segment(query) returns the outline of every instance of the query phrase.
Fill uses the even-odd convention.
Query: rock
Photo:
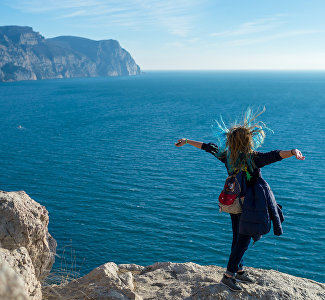
[[[225,270],[217,266],[203,266],[193,263],[180,263],[162,262],[147,266],[141,266],[134,264],[123,264],[117,265],[111,261],[95,269],[83,277],[58,285],[48,285],[41,288],[41,282],[48,275],[54,261],[56,242],[48,232],[48,214],[45,208],[33,200],[24,192],[0,192],[0,300],[25,299],[39,300],[43,298],[51,300],[63,299],[124,300],[171,300],[248,299],[252,300],[259,299],[291,299],[300,300],[311,299],[316,300],[324,299],[325,291],[325,284],[271,270],[247,268],[247,271],[256,282],[252,284],[242,284],[243,291],[238,293],[232,292],[219,283]],[[32,41],[26,38],[24,43],[32,43]]]
[[[22,247],[26,247],[35,269],[35,274],[38,280],[44,279],[49,273],[54,262],[54,258],[56,247],[56,242],[48,232],[48,226],[49,220],[48,213],[45,207],[33,200],[23,191],[17,192],[8,192],[0,191],[0,247],[10,250]]]
[[[67,284],[59,285],[54,285],[43,288],[43,293],[47,299],[57,299],[58,296],[63,299],[92,299],[101,300],[105,299],[124,300],[132,299],[133,300],[140,300],[144,299],[134,292],[133,276],[131,272],[123,269],[119,269],[117,265],[113,263],[106,263],[90,272],[90,273],[79,279],[74,280]]]
[[[33,264],[26,248],[22,247],[10,251],[6,249],[0,248],[0,262],[7,262],[12,269],[23,281],[24,292],[29,295],[29,299],[33,299],[37,300],[42,298],[41,285],[37,278],[36,279],[35,270]]]
[[[30,27],[24,26],[0,26],[0,81],[8,81],[31,80],[57,78],[86,77],[111,76],[122,76],[137,75],[141,73],[140,69],[131,56],[126,50],[122,48],[116,40],[106,40],[96,41],[84,38],[68,36],[64,36],[48,39],[46,39]]]
[[[27,300],[28,298],[27,294],[26,293],[24,285],[24,281],[22,279],[9,265],[6,261],[0,260],[0,299],[7,300]]]
[[[243,291],[239,293],[232,292],[219,283],[225,270],[217,266],[203,266],[192,263],[178,263],[164,262],[145,267],[132,264],[115,265],[114,263],[108,263],[97,268],[83,277],[64,285],[53,285],[44,289],[43,292],[48,299],[57,299],[58,295],[65,299],[103,299],[114,300],[118,299],[177,300],[184,299],[188,300],[229,299],[272,299],[276,300],[281,299],[299,300],[312,299],[324,299],[325,291],[325,285],[308,279],[297,277],[272,270],[267,270],[247,268],[247,270],[255,280],[255,284],[241,284]]]
[[[43,281],[48,275],[53,265],[56,248],[56,242],[48,231],[48,224],[49,220],[48,213],[45,207],[34,201],[24,191],[16,192],[8,192],[0,191],[0,257],[1,261],[7,261],[13,270],[24,280],[26,291],[31,299],[41,299],[42,295],[40,281]]]

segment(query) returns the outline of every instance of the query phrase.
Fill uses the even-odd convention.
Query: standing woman
[[[265,130],[270,130],[261,122],[256,122],[257,117],[265,111],[265,107],[261,112],[254,115],[250,108],[246,112],[242,124],[232,126],[228,129],[222,120],[217,123],[216,133],[217,143],[204,143],[183,138],[178,140],[175,146],[180,147],[188,144],[212,154],[225,164],[229,175],[241,173],[241,193],[240,197],[244,197],[244,201],[241,214],[230,214],[232,225],[233,237],[231,251],[226,271],[221,281],[226,286],[233,291],[239,291],[243,289],[236,282],[252,283],[253,281],[244,270],[243,259],[244,254],[250,244],[251,238],[255,242],[261,238],[261,235],[268,233],[271,227],[270,219],[273,223],[274,235],[279,235],[283,234],[281,224],[284,221],[281,209],[281,206],[276,203],[274,196],[268,184],[262,177],[260,168],[272,163],[294,156],[300,160],[306,159],[298,149],[286,150],[275,150],[264,153],[255,151],[264,142],[265,134]]]

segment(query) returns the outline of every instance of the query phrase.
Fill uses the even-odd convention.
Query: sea
[[[272,269],[325,283],[325,202],[324,191],[325,72],[294,71],[148,71],[139,76],[124,77],[62,79],[0,83],[0,189],[7,191],[23,190],[33,199],[45,206],[49,213],[49,231],[58,244],[53,272],[65,271],[80,276],[107,262],[147,265],[162,261],[185,262],[226,267],[230,251],[232,235],[230,216],[226,213],[219,213],[217,200],[227,175],[224,165],[209,153],[188,145],[178,148],[174,144],[180,137],[203,142],[216,142],[212,127],[221,116],[228,126],[240,120],[248,106],[260,111],[265,105],[267,111],[259,117],[273,132],[269,131],[260,151],[300,149],[306,158],[303,162],[292,157],[262,168],[263,178],[269,183],[278,203],[282,205],[285,218],[282,236],[275,236],[272,231],[248,249],[244,257],[245,265],[257,268]]]

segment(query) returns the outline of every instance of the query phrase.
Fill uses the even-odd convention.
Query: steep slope
[[[30,27],[12,26],[2,26],[0,29],[0,81],[7,81],[30,80],[57,78],[84,77],[113,76],[122,76],[137,75],[141,72],[139,67],[128,52],[119,45],[118,41],[114,40],[106,40],[96,41],[84,38],[67,36],[46,39]]]

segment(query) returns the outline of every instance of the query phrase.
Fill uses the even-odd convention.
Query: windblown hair
[[[221,157],[226,157],[228,171],[233,172],[242,170],[253,171],[254,167],[255,167],[253,157],[255,150],[263,144],[265,136],[265,130],[271,131],[263,122],[255,120],[265,111],[265,106],[261,111],[254,114],[252,110],[248,108],[244,115],[243,122],[236,123],[228,128],[220,116],[220,121],[216,121],[216,126],[211,126],[217,139],[217,143],[219,151],[217,155]]]
[[[228,131],[226,137],[226,144],[228,155],[229,165],[233,171],[239,170],[243,170],[247,167],[252,170],[255,166],[252,157],[256,147],[261,146],[264,141],[265,133],[263,129],[265,126],[263,122],[255,122],[258,116],[265,112],[265,108],[260,112],[259,112],[254,115],[246,112],[243,122],[243,124],[237,125],[232,126]],[[257,146],[255,142],[257,138],[258,146]]]

